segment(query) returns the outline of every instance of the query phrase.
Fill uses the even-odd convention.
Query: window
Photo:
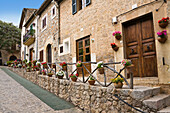
[[[76,12],[80,10],[85,7],[86,7],[91,4],[91,0],[72,0],[72,14],[75,15],[73,14],[78,13]]]
[[[47,14],[43,16],[45,17],[42,18],[42,31],[46,29],[47,27]]]
[[[56,6],[54,5],[51,9],[51,19],[53,19],[56,15]]]
[[[63,44],[60,44],[59,47],[59,56],[60,56],[70,53],[70,38],[65,39],[63,40]]]
[[[43,62],[43,50],[41,50],[40,53],[40,62]]]

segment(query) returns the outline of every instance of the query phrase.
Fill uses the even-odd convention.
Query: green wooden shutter
[[[91,4],[91,0],[86,0],[86,6],[90,5]]]
[[[73,14],[77,13],[77,0],[72,0],[72,14],[75,15]]]

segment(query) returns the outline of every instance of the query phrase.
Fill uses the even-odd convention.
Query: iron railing
[[[111,80],[110,82],[107,82],[107,78],[105,70],[104,73],[104,84],[97,79],[93,74],[98,70],[98,69],[97,65],[96,68],[92,71],[90,72],[85,65],[87,63],[93,64],[97,64],[97,62],[82,62],[82,65],[87,72],[88,72],[89,75],[86,79],[85,77],[83,68],[82,71],[82,80],[80,80],[77,76],[77,78],[80,82],[85,83],[89,80],[90,76],[92,76],[98,84],[104,87],[107,87],[111,85],[112,84]],[[117,71],[113,68],[108,65],[117,65],[122,63],[120,62],[113,62],[111,63],[103,63],[103,67],[108,69],[117,75],[113,78],[115,78],[119,76],[124,79],[124,82],[125,80],[127,86],[132,89],[133,89],[133,76],[131,72],[130,76],[131,78],[130,81],[130,85],[127,80],[121,73],[124,69],[125,71],[125,67],[122,68],[118,71]],[[63,62],[57,62],[55,63],[47,63],[47,73],[49,73],[49,71],[52,71],[56,74],[54,75],[58,74],[56,72],[57,68],[60,68],[57,70],[63,70],[61,66],[59,64]],[[70,71],[70,74],[74,74],[77,70],[78,69],[74,69],[73,72],[69,67],[74,65],[77,63],[66,63],[67,65],[67,71],[64,71],[66,76],[66,79],[69,80],[70,80],[69,73],[68,71]],[[56,68],[55,69],[50,67],[54,64],[56,65]],[[41,66],[42,68],[41,67],[40,72],[45,69],[41,64]]]
[[[23,42],[26,42],[30,37],[34,36],[35,30],[34,29],[30,29],[23,37]]]

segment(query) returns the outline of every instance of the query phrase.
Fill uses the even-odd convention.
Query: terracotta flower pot
[[[67,66],[62,66],[63,70],[63,71],[67,71]]]
[[[116,39],[119,40],[121,39],[121,36],[115,36]]]
[[[167,39],[167,36],[163,37],[165,38],[158,37],[158,41],[161,43],[165,43]]]
[[[77,67],[77,70],[78,74],[82,74],[82,71],[83,67]]]
[[[95,84],[95,80],[88,80],[88,81],[90,85],[94,85]]]
[[[52,64],[52,68],[56,68],[56,65],[54,64]]]
[[[77,78],[75,77],[73,78],[71,78],[73,82],[76,82],[77,80]]]
[[[123,84],[122,82],[117,82],[119,83],[114,83],[115,88],[122,88]]]
[[[104,67],[100,67],[102,68],[98,68],[98,70],[100,74],[104,74]]]
[[[117,45],[116,47],[112,47],[114,51],[118,51],[119,47]]]
[[[31,70],[29,69],[25,70],[28,72],[31,72]]]
[[[42,66],[47,69],[47,64],[45,65]]]
[[[48,76],[51,77],[52,77],[53,74],[52,73],[48,73]]]
[[[44,75],[46,75],[46,73],[44,72],[41,73]]]
[[[39,69],[36,69],[36,71],[39,71]]]
[[[63,79],[64,75],[62,76],[56,76],[60,79]]]
[[[168,26],[168,21],[160,23],[159,22],[159,26],[162,28],[166,28],[167,24]]]

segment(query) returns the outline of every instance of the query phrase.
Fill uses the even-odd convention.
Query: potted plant
[[[27,59],[23,60],[23,63],[26,64],[27,63]]]
[[[88,81],[90,85],[94,85],[95,84],[95,80],[90,74],[89,80]]]
[[[52,65],[52,68],[56,68],[56,64],[54,62]]]
[[[34,66],[34,68],[37,70],[35,71],[39,71],[39,67],[38,66]]]
[[[30,60],[27,64],[29,64],[27,65],[31,67],[32,64]]]
[[[116,39],[119,40],[121,39],[121,32],[120,31],[116,31],[114,32],[113,33],[113,37],[114,35]]]
[[[13,61],[7,61],[8,68],[9,67],[11,66],[11,62]]]
[[[37,60],[33,60],[32,62],[35,67]]]
[[[27,72],[31,72],[31,69],[29,65],[26,70]]]
[[[16,59],[14,62],[14,64],[16,64],[17,66],[18,63]]]
[[[52,77],[53,73],[50,71],[47,75],[50,77]]]
[[[111,82],[113,82],[116,89],[117,88],[122,88],[124,80],[125,79],[121,78],[119,75],[115,78],[111,79]]]
[[[20,68],[23,66],[20,64],[16,65]]]
[[[47,68],[47,63],[46,62],[42,62],[44,63],[40,63],[42,64],[44,68]]]
[[[59,71],[56,75],[59,79],[63,79],[64,75],[64,73],[61,69],[61,71]]]
[[[67,71],[67,64],[64,62],[59,64],[61,65],[59,66],[62,66],[63,71]]]
[[[82,74],[82,68],[83,70],[82,64],[81,60],[80,62],[79,60],[76,64],[78,74]]]
[[[78,74],[72,74],[68,76],[73,80],[71,81],[75,82],[77,81]]]
[[[40,62],[36,62],[38,63],[36,64],[39,69],[41,67]]]
[[[132,67],[135,65],[133,65],[131,60],[125,59],[121,61],[121,65],[122,63],[123,67],[124,65],[127,70],[127,72],[128,74],[131,70],[132,72]]]
[[[165,43],[167,39],[167,31],[165,30],[161,31],[163,32],[158,31],[160,32],[157,32],[158,37],[158,41],[161,43]]]
[[[42,74],[45,75],[46,75],[46,71],[44,70],[42,70]]]
[[[97,63],[98,70],[100,74],[104,74],[104,71],[103,62],[101,61]]]
[[[111,43],[112,48],[114,51],[118,51],[119,47],[114,43]]]
[[[159,25],[161,28],[165,28],[168,24],[169,17],[165,18],[162,18],[162,19],[158,21]]]

